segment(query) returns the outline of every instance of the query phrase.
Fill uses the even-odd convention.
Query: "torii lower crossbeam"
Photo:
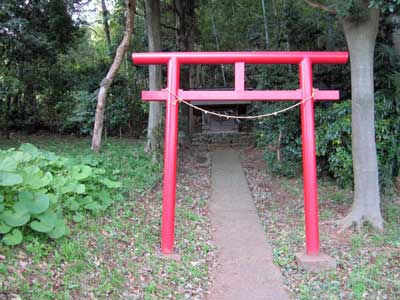
[[[348,52],[187,52],[179,53],[133,53],[132,57],[134,64],[167,64],[168,68],[167,88],[160,91],[143,91],[142,99],[148,101],[166,101],[165,141],[162,213],[161,249],[164,254],[171,254],[174,250],[174,227],[176,192],[176,170],[178,135],[178,105],[177,96],[187,101],[203,100],[214,101],[272,101],[281,100],[300,101],[308,98],[312,101],[305,101],[300,105],[301,115],[304,197],[305,228],[306,236],[306,256],[318,256],[320,251],[318,219],[318,208],[315,137],[314,126],[314,100],[339,100],[339,91],[321,91],[313,89],[312,64],[342,64],[348,61]],[[235,86],[233,91],[186,91],[179,89],[180,75],[180,68],[181,64],[235,64]],[[251,91],[245,89],[245,63],[252,64],[299,64],[300,87],[296,90],[288,91]]]

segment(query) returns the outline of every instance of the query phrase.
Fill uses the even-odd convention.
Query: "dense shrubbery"
[[[318,170],[323,173],[333,176],[340,186],[351,186],[353,182],[353,172],[351,148],[351,101],[343,101],[326,107],[317,105],[315,117],[317,148]],[[300,175],[301,167],[301,138],[300,123],[298,111],[293,111],[277,118],[263,120],[256,125],[256,137],[259,145],[265,147],[265,158],[272,172],[279,175],[291,176]],[[379,93],[376,97],[376,137],[381,187],[387,190],[392,190],[394,178],[399,175],[400,159],[400,147],[398,142],[400,138],[400,104],[398,96]],[[281,104],[263,106],[263,112],[278,110]]]
[[[107,209],[114,201],[122,199],[122,194],[120,193],[121,183],[108,177],[105,169],[101,167],[101,161],[88,157],[82,161],[65,158],[48,151],[41,151],[31,144],[22,144],[19,149],[0,150],[0,234],[4,235],[2,241],[8,245],[15,245],[21,243],[24,235],[29,235],[35,232],[44,233],[49,237],[56,239],[64,235],[68,232],[66,221],[71,219],[75,222],[81,222],[85,217],[85,213],[89,211],[95,213]]]
[[[109,21],[112,32],[112,49],[111,54],[105,40],[101,38],[101,24],[86,25],[81,22],[79,15],[84,1],[79,0],[67,1],[39,1],[32,3],[20,0],[16,1],[6,0],[0,4],[0,79],[0,131],[8,134],[13,131],[22,131],[29,133],[46,130],[55,133],[71,133],[89,136],[93,128],[97,91],[111,64],[114,51],[122,37],[124,25],[124,16],[123,1],[115,3],[116,8]],[[109,135],[118,134],[141,135],[145,113],[140,104],[139,92],[145,84],[143,78],[147,77],[147,68],[133,69],[128,54],[110,89],[107,101],[105,120],[105,127]],[[135,30],[141,31],[145,19],[139,16],[135,22]],[[131,40],[136,43],[137,39],[145,35],[143,31]],[[140,50],[136,47],[131,49]]]
[[[266,118],[260,121],[256,124],[255,135],[258,146],[265,148],[265,158],[268,164],[268,167],[273,173],[286,176],[294,176],[300,173],[301,167],[301,138],[300,140],[301,129],[299,121],[299,112],[297,108],[286,114],[282,114],[277,117],[271,118]],[[279,110],[284,107],[290,105],[286,103],[284,104],[279,103],[277,104],[268,104],[259,106],[258,109],[261,109],[263,113],[270,113]]]
[[[71,93],[71,98],[68,104],[64,103],[60,103],[62,114],[64,120],[59,129],[63,132],[78,132],[83,135],[90,134],[93,128],[95,114],[96,102],[96,94],[91,94],[83,89],[79,91],[75,91]],[[68,105],[68,108],[61,106]]]
[[[116,135],[124,134],[135,135],[139,135],[142,133],[145,116],[144,107],[140,100],[133,100],[138,98],[138,89],[134,94],[130,95],[126,87],[132,83],[126,77],[119,75],[111,88],[108,96],[104,124],[107,134]],[[94,87],[86,87],[82,86],[78,89],[73,91],[61,101],[57,104],[56,109],[60,113],[52,118],[56,120],[55,129],[63,133],[78,133],[81,135],[91,135],[94,125],[94,121],[97,99],[97,88],[92,92],[87,91]]]
[[[334,104],[328,108],[318,107],[316,109],[315,121],[316,125],[316,134],[317,154],[319,169],[321,171],[330,174],[335,178],[339,185],[343,187],[348,186],[352,186],[353,180],[352,150],[351,143],[351,101],[342,101],[344,102]]]

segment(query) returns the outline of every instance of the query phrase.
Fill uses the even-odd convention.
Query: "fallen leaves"
[[[336,270],[315,275],[306,273],[297,267],[293,253],[304,250],[304,232],[302,182],[298,179],[278,178],[271,175],[264,169],[260,168],[262,157],[262,151],[258,149],[247,149],[242,152],[242,162],[246,175],[260,218],[273,245],[274,263],[279,266],[284,277],[284,283],[295,299],[400,299],[400,262],[398,246],[400,242],[399,219],[399,208],[390,203],[383,203],[383,209],[394,216],[392,223],[388,224],[387,234],[376,232],[368,228],[359,233],[348,229],[342,233],[338,233],[334,220],[344,216],[351,205],[352,196],[351,192],[338,189],[334,184],[320,179],[319,186],[320,208],[319,207],[321,244],[324,252],[336,258],[338,265]]]

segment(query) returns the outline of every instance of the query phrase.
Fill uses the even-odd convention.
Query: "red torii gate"
[[[312,69],[312,64],[343,64],[348,61],[348,52],[185,52],[176,53],[136,53],[132,54],[133,63],[140,65],[167,64],[168,68],[167,77],[167,88],[160,91],[142,91],[142,99],[146,101],[166,101],[164,168],[162,203],[161,248],[163,254],[172,254],[174,243],[174,227],[176,192],[176,170],[178,135],[178,110],[179,98],[189,101],[211,100],[220,101],[239,101],[243,100],[252,101],[300,100],[311,99],[300,104],[301,115],[302,143],[305,224],[306,242],[306,256],[318,256],[320,252],[318,217],[318,207],[315,136],[314,127],[314,100],[339,100],[339,91],[321,91],[313,88]],[[235,64],[235,87],[233,91],[198,91],[194,90],[186,91],[179,89],[180,75],[180,68],[181,64]],[[245,63],[250,64],[299,64],[300,89],[294,90],[283,90],[276,91],[252,90],[245,90]]]

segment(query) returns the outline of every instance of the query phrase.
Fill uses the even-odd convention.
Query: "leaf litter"
[[[279,266],[284,277],[284,282],[294,300],[323,299],[329,300],[334,299],[400,299],[400,282],[399,278],[400,270],[400,209],[396,197],[383,197],[382,209],[387,221],[385,232],[381,233],[365,225],[361,232],[350,229],[338,234],[338,229],[333,221],[345,216],[352,204],[352,191],[339,189],[334,183],[325,178],[319,180],[319,208],[320,220],[321,250],[337,260],[337,266],[336,270],[317,274],[307,273],[299,268],[295,261],[294,253],[304,251],[303,206],[302,178],[279,178],[268,173],[268,167],[264,162],[262,149],[246,148],[241,153],[242,162],[250,189],[260,217],[273,247],[274,263]]]

